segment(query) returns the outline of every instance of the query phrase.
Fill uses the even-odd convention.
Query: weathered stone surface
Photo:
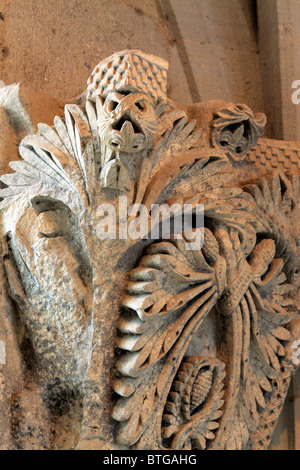
[[[270,120],[267,131],[269,136],[276,139],[299,140],[300,116],[300,106],[293,102],[292,95],[299,88],[300,64],[300,55],[298,47],[300,36],[298,25],[300,20],[299,3],[295,0],[258,0],[257,5],[259,26],[258,30],[260,47],[260,65],[265,105],[265,112],[270,116]],[[297,81],[296,89],[291,86]]]
[[[9,353],[7,362],[2,359],[1,394],[3,447],[11,449],[267,449],[284,401],[291,376],[296,368],[292,353],[294,341],[299,337],[298,297],[299,281],[299,171],[297,165],[291,166],[293,173],[281,172],[280,148],[293,161],[292,152],[298,155],[299,145],[262,139],[266,118],[245,105],[215,100],[188,106],[178,105],[167,97],[167,61],[136,50],[124,50],[100,62],[89,79],[87,90],[77,102],[66,105],[63,116],[55,116],[53,126],[47,121],[36,128],[34,109],[27,100],[22,100],[18,85],[1,89],[2,96],[9,96],[13,90],[15,99],[3,101],[8,137],[7,148],[29,130],[19,147],[20,160],[9,163],[13,173],[1,175],[1,236],[4,282],[2,291],[3,319],[1,336]],[[174,207],[172,231],[166,231],[167,213],[156,219],[156,231],[151,231],[153,219],[161,204]],[[190,236],[197,227],[200,203],[204,209],[203,241],[195,246]],[[192,216],[189,230],[176,226],[176,218],[188,204]],[[264,144],[278,159],[275,172],[262,162]],[[110,210],[113,215],[107,231],[103,231],[105,216]]]
[[[179,99],[183,93],[182,89],[179,93],[176,86],[176,94],[170,96],[183,104],[189,104],[204,100],[219,99],[226,101],[246,103],[255,111],[264,110],[264,106],[261,79],[259,71],[259,51],[255,34],[253,4],[245,0],[240,1],[230,0],[200,0],[188,0],[184,2],[180,0],[163,0],[162,4],[176,48],[180,60],[186,73],[186,78],[191,95],[192,101],[186,95],[184,101]],[[175,70],[171,61],[170,70]],[[172,85],[175,80],[171,80]]]
[[[3,81],[0,91],[0,115],[1,131],[0,150],[1,154],[0,167],[0,173],[12,172],[8,163],[19,158],[18,147],[22,139],[27,135],[37,131],[37,127],[40,122],[51,124],[54,115],[62,116],[64,103],[60,101],[55,100],[44,94],[35,92],[30,86],[18,83],[6,87]]]
[[[5,44],[7,49],[7,54],[4,60],[4,71],[3,75],[5,83],[13,83],[17,81],[24,81],[30,83],[37,91],[47,93],[55,98],[70,100],[81,93],[85,86],[86,77],[91,73],[94,65],[98,62],[99,58],[108,56],[116,50],[139,48],[148,53],[154,53],[167,59],[168,54],[167,45],[152,19],[143,14],[141,7],[129,7],[121,2],[108,0],[83,2],[72,0],[67,3],[63,0],[52,0],[50,9],[48,0],[42,0],[37,3],[35,0],[13,1],[6,2],[4,13],[6,26]],[[124,27],[124,21],[125,17],[127,22],[126,31]],[[23,38],[20,46],[19,37]],[[81,47],[77,48],[80,43]]]
[[[19,142],[13,128],[8,121],[8,118],[4,106],[0,106],[0,116],[1,130],[0,151],[2,156],[0,164],[1,172],[3,174],[9,171],[9,165],[8,167],[9,162],[13,159],[18,159],[18,146]]]
[[[19,81],[30,83],[34,89],[54,97],[69,101],[80,94],[84,88],[86,79],[99,59],[122,49],[140,49],[147,53],[158,55],[170,62],[168,81],[168,96],[182,104],[190,104],[203,100],[219,98],[229,102],[245,102],[255,111],[264,111],[264,105],[258,64],[259,60],[253,5],[250,0],[190,0],[186,1],[162,0],[91,0],[87,2],[68,0],[67,6],[64,0],[51,0],[51,5],[45,0],[15,0],[0,0],[0,40],[2,51],[0,58],[0,78],[9,84]],[[223,86],[228,82],[231,86]]]

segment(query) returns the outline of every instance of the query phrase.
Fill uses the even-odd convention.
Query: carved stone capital
[[[2,432],[8,449],[267,449],[286,395],[290,379],[297,366],[299,263],[299,169],[293,158],[300,155],[300,144],[272,141],[262,138],[266,117],[255,113],[244,104],[228,104],[217,101],[205,102],[185,108],[168,99],[166,92],[168,63],[159,58],[126,49],[97,64],[80,99],[65,105],[64,112],[36,128],[29,109],[23,106],[16,88],[14,101],[9,100],[9,87],[2,88],[2,126],[10,130],[1,154],[8,150],[11,171],[1,176],[1,235],[5,337],[14,337],[11,347],[15,358],[9,366],[19,379],[10,385],[4,369],[0,369],[5,419]],[[13,140],[20,140],[18,160],[11,149]],[[284,153],[289,172],[285,175],[279,151]],[[21,135],[25,120],[31,129]]]

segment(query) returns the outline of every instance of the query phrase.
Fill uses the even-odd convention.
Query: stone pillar
[[[293,102],[292,95],[297,91],[293,86],[294,81],[298,89],[300,88],[300,52],[299,48],[300,38],[300,15],[299,2],[295,0],[257,0],[258,30],[260,57],[260,66],[264,99],[264,108],[268,118],[266,129],[268,136],[278,139],[300,140],[300,103]],[[299,371],[292,380],[290,392],[273,438],[273,448],[281,448],[300,449],[300,434],[298,421],[300,413],[299,382]],[[291,421],[295,423],[291,428]]]
[[[279,139],[300,140],[300,105],[295,105],[292,101],[292,95],[296,90],[292,88],[293,81],[300,80],[300,52],[299,48],[300,38],[300,32],[299,28],[300,16],[299,2],[295,0],[257,0],[258,26],[260,57],[260,66],[264,98],[264,106],[268,119],[267,132],[269,137]]]

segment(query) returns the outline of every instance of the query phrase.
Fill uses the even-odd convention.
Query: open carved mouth
[[[134,117],[126,113],[115,123],[112,126],[113,129],[118,131],[122,133],[122,129],[125,123],[128,122],[132,125],[134,132],[135,133],[139,133],[143,134],[143,131],[141,127],[138,122],[134,119]]]
[[[141,126],[132,113],[125,113],[117,120],[111,126],[111,131],[110,138],[108,143],[111,148],[121,151],[124,151],[130,153],[135,153],[144,149],[147,142],[146,136],[143,131]]]

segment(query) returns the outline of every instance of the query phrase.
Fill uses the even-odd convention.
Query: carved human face
[[[113,91],[108,94],[105,100],[98,116],[98,127],[101,140],[104,145],[117,152],[124,152],[130,154],[134,154],[151,147],[152,141],[156,128],[156,119],[153,100],[150,96],[143,93],[135,92],[119,92]]]

